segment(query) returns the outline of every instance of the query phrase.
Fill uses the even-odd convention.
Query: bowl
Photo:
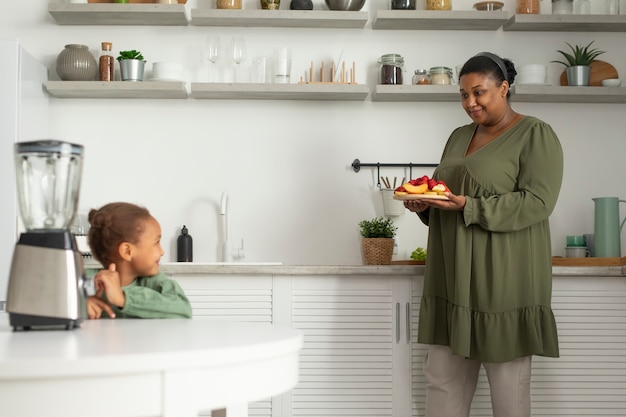
[[[606,79],[601,81],[602,85],[608,87],[617,87],[621,86],[621,80],[619,79]]]
[[[500,10],[504,7],[504,3],[497,1],[481,1],[483,2],[478,2],[473,5],[474,9],[482,11],[491,11]]]
[[[365,3],[365,0],[325,0],[326,5],[330,10],[345,11],[357,11],[361,10]]]

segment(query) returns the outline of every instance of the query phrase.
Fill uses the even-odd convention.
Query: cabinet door
[[[400,417],[392,413],[393,393],[393,359],[394,327],[393,280],[378,276],[297,276],[292,280],[292,326],[302,331],[304,335],[304,345],[300,358],[300,381],[293,390],[291,411],[293,416],[363,416]]]

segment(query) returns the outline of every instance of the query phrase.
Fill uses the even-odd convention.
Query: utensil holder
[[[394,189],[381,189],[381,193],[383,202],[383,207],[385,216],[394,217],[402,215],[406,210],[402,201],[396,200],[393,199],[394,193]]]

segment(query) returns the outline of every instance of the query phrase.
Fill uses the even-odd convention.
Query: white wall
[[[353,102],[173,100],[77,100],[52,98],[50,110],[51,137],[85,144],[86,156],[80,206],[81,211],[115,200],[131,201],[148,207],[162,224],[166,262],[175,260],[175,239],[184,223],[193,237],[195,261],[219,261],[219,201],[222,190],[230,192],[231,239],[245,239],[246,261],[281,261],[287,264],[362,264],[357,222],[382,214],[382,200],[376,187],[375,170],[365,168],[355,174],[349,165],[357,157],[363,162],[437,162],[450,130],[469,121],[458,103],[391,103]],[[623,77],[626,72],[625,33],[555,33],[468,31],[373,31],[369,22],[365,29],[316,29],[108,26],[58,26],[48,13],[46,0],[7,1],[0,19],[0,38],[19,37],[24,47],[50,67],[50,79],[57,79],[53,61],[66,43],[82,43],[97,51],[101,41],[111,41],[115,53],[121,49],[140,49],[149,62],[172,60],[184,62],[188,82],[197,80],[203,66],[202,47],[206,34],[220,34],[226,44],[234,34],[246,37],[250,57],[271,54],[273,48],[285,45],[293,48],[293,74],[299,76],[315,61],[336,59],[343,48],[346,62],[356,61],[358,83],[375,84],[377,73],[376,58],[385,53],[402,53],[406,61],[405,84],[416,68],[444,65],[454,67],[479,51],[489,50],[512,59],[516,64],[545,63],[560,58],[555,51],[566,47],[565,42],[584,44],[595,39],[595,46],[608,52],[600,58],[614,65]],[[549,122],[558,133],[564,147],[566,162],[562,193],[552,219],[554,254],[563,256],[565,235],[593,232],[593,196],[626,196],[624,155],[626,150],[626,105],[518,103],[513,108]],[[397,219],[399,251],[396,259],[407,259],[414,247],[426,245],[427,230],[409,212]],[[368,0],[365,10],[388,9],[388,1]],[[549,63],[549,80],[556,84],[563,67]],[[387,169],[382,174],[391,177],[409,176],[405,169]],[[469,9],[474,1],[454,0],[454,9]],[[189,0],[185,8],[208,5],[203,0]],[[245,0],[243,8],[257,8],[255,0]],[[432,170],[415,169],[412,176],[430,174]],[[512,11],[515,1],[505,0],[505,8]],[[322,9],[323,1],[314,0],[315,9]]]

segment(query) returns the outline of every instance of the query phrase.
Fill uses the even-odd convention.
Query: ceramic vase
[[[146,61],[134,59],[123,59],[118,61],[120,66],[120,75],[122,81],[142,81],[143,79],[145,64]]]
[[[260,0],[261,9],[266,10],[279,10],[280,6],[280,0]]]
[[[291,0],[290,5],[290,9],[293,10],[313,10],[313,4],[312,0]]]
[[[89,49],[86,45],[76,44],[68,44],[58,55],[56,61],[56,71],[61,80],[66,81],[93,81],[96,77],[98,70],[98,66],[94,57],[89,51]]]

